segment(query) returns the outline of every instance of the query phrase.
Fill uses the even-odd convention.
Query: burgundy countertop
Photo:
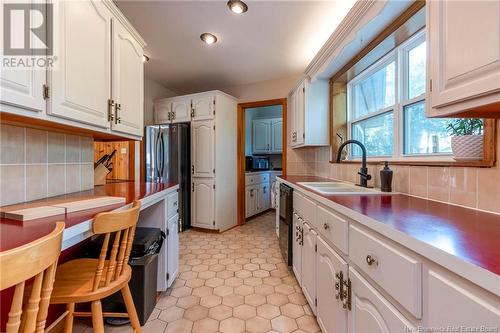
[[[55,226],[55,222],[60,221],[64,221],[67,228],[83,222],[90,219],[98,213],[113,210],[128,204],[132,202],[152,195],[177,185],[178,184],[171,183],[121,182],[123,183],[114,183],[96,187],[93,189],[45,199],[11,206],[2,207],[2,210],[12,208],[20,209],[46,205],[46,204],[71,199],[85,199],[100,196],[115,196],[124,197],[127,201],[123,204],[118,204],[62,215],[23,222],[18,221],[5,218],[0,218],[0,251],[5,251],[22,245],[49,234]]]
[[[382,195],[324,195],[299,185],[298,182],[312,182],[331,181],[333,180],[312,176],[281,176],[282,179],[295,185],[379,222],[389,226],[416,239],[470,263],[481,267],[500,276],[500,215],[480,211],[400,194]]]

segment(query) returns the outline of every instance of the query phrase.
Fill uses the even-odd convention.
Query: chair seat
[[[56,304],[79,303],[99,300],[112,294],[120,290],[124,285],[128,284],[131,277],[131,268],[128,264],[124,265],[121,275],[114,281],[110,282],[108,286],[104,286],[108,267],[108,261],[106,260],[100,285],[97,291],[93,291],[93,286],[96,270],[98,263],[98,259],[76,259],[68,262],[57,267],[55,282],[51,297],[51,303]]]

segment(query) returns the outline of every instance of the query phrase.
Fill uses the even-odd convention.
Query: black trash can
[[[158,255],[166,235],[158,228],[137,227],[136,230],[131,253],[129,263],[132,268],[132,276],[129,285],[136,309],[140,323],[144,326],[156,305],[157,287]],[[102,304],[104,312],[126,312],[125,305],[120,291],[103,300]],[[107,323],[114,325],[128,323],[128,320],[107,318]],[[103,237],[99,237],[92,242],[96,244],[92,247],[98,251],[102,247]],[[109,244],[113,244],[111,238]],[[107,250],[109,255],[110,249]]]

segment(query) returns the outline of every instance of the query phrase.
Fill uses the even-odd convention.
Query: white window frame
[[[369,67],[352,79],[347,84],[347,134],[349,139],[352,139],[352,125],[360,121],[372,118],[393,111],[393,126],[393,150],[392,155],[370,156],[366,159],[370,161],[453,161],[452,153],[426,154],[404,154],[404,107],[419,102],[426,101],[427,91],[418,96],[408,99],[408,74],[406,70],[408,62],[408,52],[426,40],[425,29],[423,29],[414,35]],[[353,86],[358,82],[373,74],[394,60],[396,77],[395,80],[395,104],[380,110],[358,118],[353,121],[352,117],[354,101],[354,91]],[[360,160],[360,157],[353,157],[351,153],[353,149],[349,148],[348,160]]]

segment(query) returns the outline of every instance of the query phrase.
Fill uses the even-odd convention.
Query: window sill
[[[484,160],[480,161],[456,161],[450,158],[441,160],[433,159],[418,159],[420,160],[412,159],[401,159],[397,160],[393,159],[371,159],[367,160],[367,165],[384,165],[384,162],[387,161],[392,165],[415,166],[424,166],[447,167],[475,167],[490,168],[495,166],[494,161],[488,161]],[[362,160],[344,160],[340,163],[351,164],[360,164]],[[331,164],[336,163],[336,161],[330,161]]]

